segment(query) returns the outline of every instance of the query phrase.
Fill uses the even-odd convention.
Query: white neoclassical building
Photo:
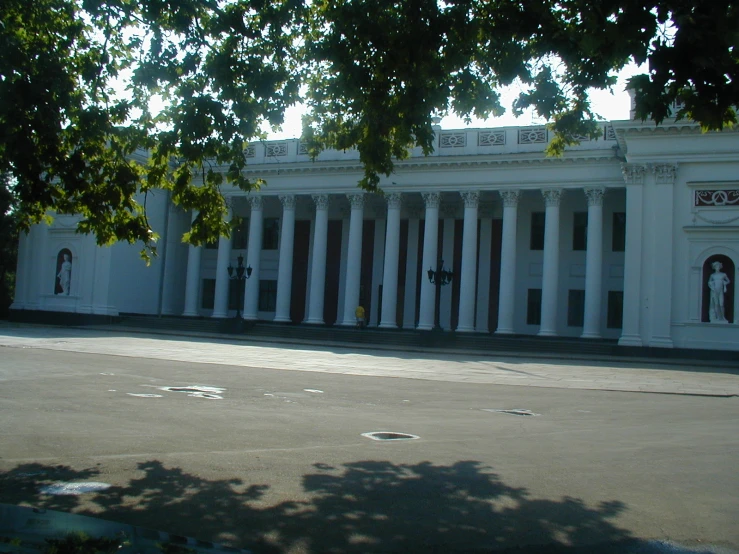
[[[321,325],[355,325],[355,307],[364,305],[370,327],[430,330],[435,324],[437,293],[426,272],[441,261],[454,274],[450,284],[439,288],[439,318],[442,329],[466,332],[618,339],[621,345],[739,350],[739,299],[735,293],[739,262],[739,131],[702,133],[695,123],[667,121],[660,126],[629,120],[604,123],[599,140],[584,140],[557,159],[544,155],[549,136],[545,127],[437,130],[436,151],[428,158],[415,150],[382,185],[383,194],[366,194],[355,187],[363,171],[356,151],[326,151],[312,162],[298,139],[251,145],[248,175],[268,182],[259,192],[225,191],[236,227],[232,237],[202,248],[184,245],[180,238],[194,216],[172,205],[164,191],[146,201],[150,220],[160,237],[159,256],[148,268],[139,258],[137,246],[96,247],[93,238],[75,234],[76,217],[58,216],[51,226],[38,225],[21,238],[14,309],[108,315],[125,313],[220,318],[233,317],[239,307],[246,319]],[[240,255],[252,272],[242,291],[228,273]]]

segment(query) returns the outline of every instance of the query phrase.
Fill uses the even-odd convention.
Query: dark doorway
[[[324,310],[323,317],[325,325],[333,325],[336,321],[338,309],[339,287],[341,259],[342,233],[342,220],[329,220],[328,225],[327,250],[324,299]]]
[[[290,315],[292,322],[297,323],[302,322],[305,318],[305,309],[307,294],[308,259],[310,240],[310,232],[311,222],[308,220],[297,220],[295,223],[292,279],[291,296],[291,304]]]

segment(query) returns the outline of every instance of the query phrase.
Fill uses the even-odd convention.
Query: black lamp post
[[[245,268],[243,264],[244,257],[240,255],[237,259],[238,264],[236,268],[229,264],[228,269],[229,278],[236,281],[238,284],[238,297],[236,318],[241,320],[242,293],[245,286],[245,280],[250,278],[252,271],[251,266]]]
[[[430,267],[427,273],[430,282],[435,285],[436,289],[435,310],[435,323],[434,330],[442,330],[440,323],[440,303],[441,287],[450,283],[453,278],[453,272],[443,268],[443,260],[439,260],[436,271]]]

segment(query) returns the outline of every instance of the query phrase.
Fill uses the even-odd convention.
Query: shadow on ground
[[[74,470],[65,466],[24,464],[0,474],[0,501],[83,514],[247,548],[266,554],[289,552],[357,554],[371,552],[422,553],[502,551],[556,553],[593,552],[658,552],[639,548],[640,543],[612,520],[627,508],[619,501],[609,501],[593,507],[571,497],[556,501],[531,498],[526,489],[508,486],[488,468],[475,461],[465,461],[446,466],[426,462],[412,465],[377,461],[362,461],[335,467],[317,463],[312,472],[303,476],[302,486],[307,500],[285,501],[275,504],[266,503],[268,484],[248,484],[239,479],[208,480],[153,460],[137,464],[143,475],[124,486],[112,487],[102,492],[78,496],[53,496],[40,493],[42,487],[61,482],[105,481],[97,468]],[[639,547],[634,550],[610,549],[623,544]]]

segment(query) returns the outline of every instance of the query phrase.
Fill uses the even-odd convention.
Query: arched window
[[[55,277],[54,294],[59,295],[69,295],[71,286],[72,264],[72,252],[68,249],[64,248],[59,251],[57,255]]]
[[[701,322],[716,322],[720,317],[712,305],[712,291],[709,285],[709,280],[717,284],[717,293],[714,297],[714,303],[720,301],[721,292],[723,292],[723,316],[728,323],[734,323],[734,306],[735,280],[736,276],[735,265],[731,258],[722,254],[716,254],[707,258],[703,265],[701,285],[702,287],[702,301]],[[720,286],[722,278],[712,277],[715,274],[720,275],[720,273],[725,274],[728,279],[728,283],[723,282],[724,286]],[[713,264],[717,262],[721,263],[721,267],[714,268]]]

